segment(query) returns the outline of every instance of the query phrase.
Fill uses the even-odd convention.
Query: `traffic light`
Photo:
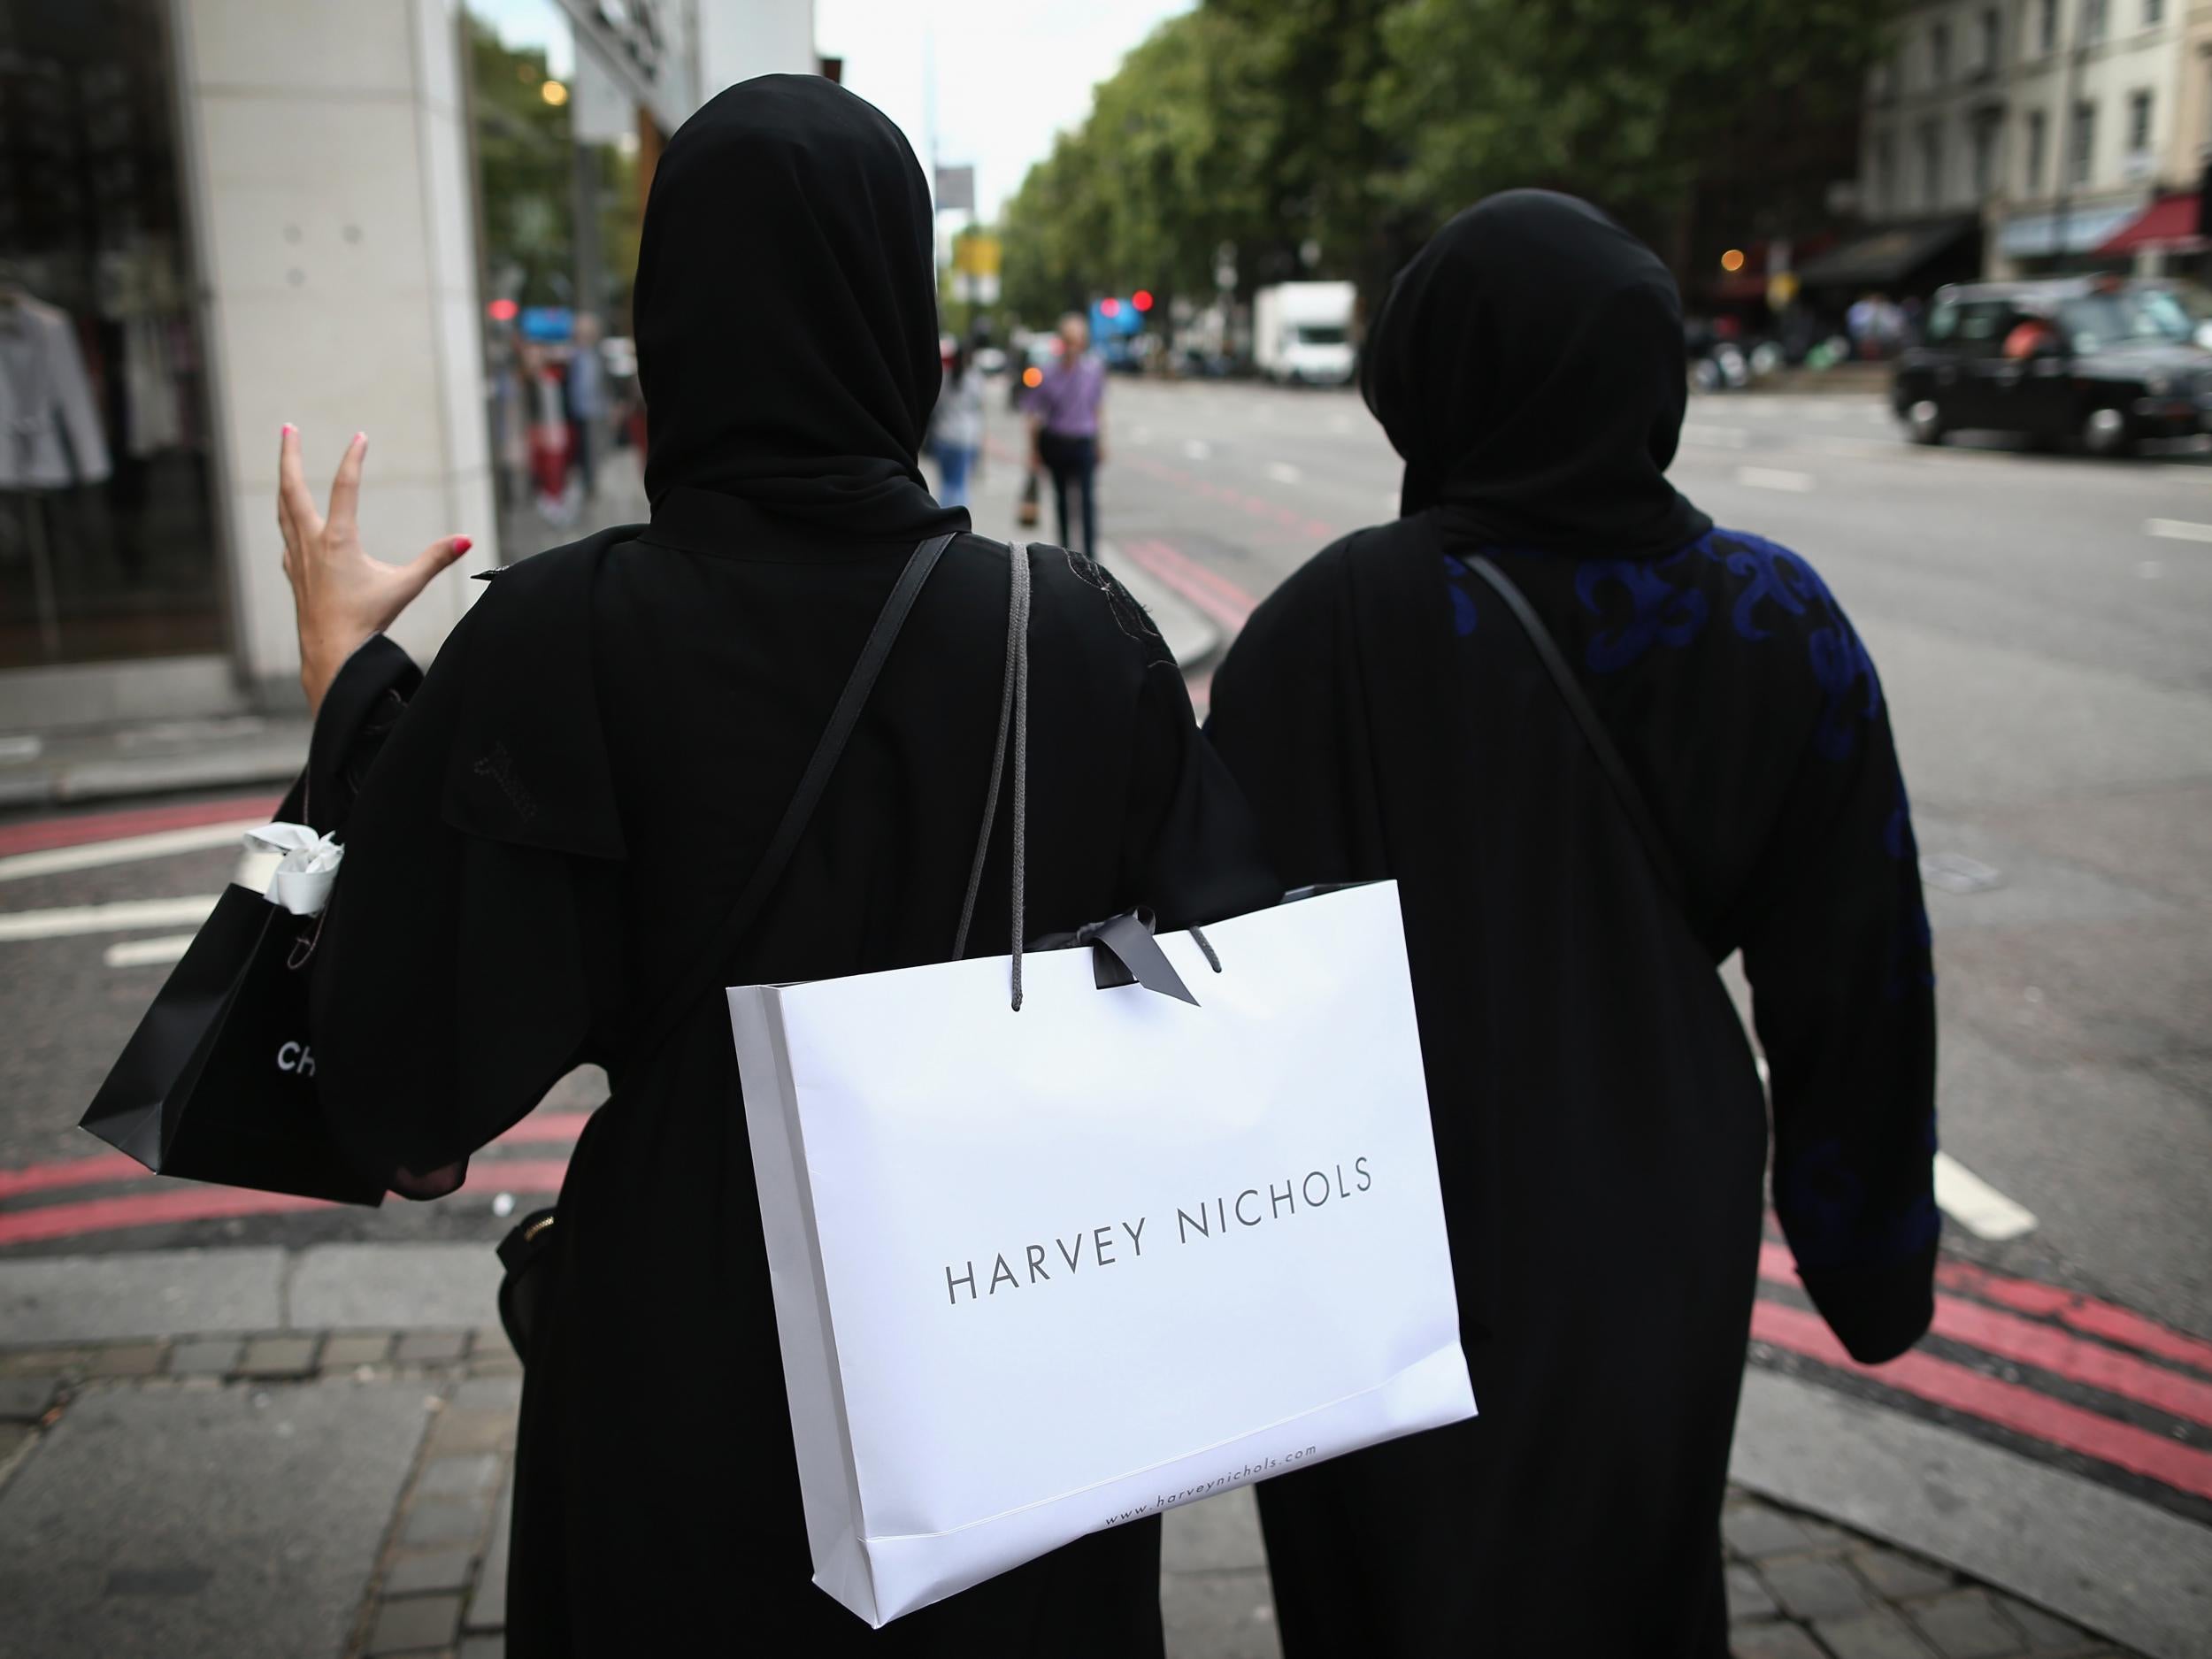
[[[1103,317],[1110,319],[1118,316],[1120,309],[1120,302],[1118,297],[1109,296],[1099,301],[1099,311]]]
[[[1134,309],[1141,313],[1148,312],[1153,306],[1154,297],[1149,290],[1140,288],[1132,295],[1131,303]]]

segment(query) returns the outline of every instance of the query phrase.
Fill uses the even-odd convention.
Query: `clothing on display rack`
[[[111,473],[111,457],[90,380],[68,315],[20,290],[0,288],[0,490],[50,489],[104,481]]]

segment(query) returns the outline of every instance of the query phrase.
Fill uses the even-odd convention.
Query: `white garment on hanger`
[[[0,307],[0,489],[53,488],[105,480],[111,472],[110,453],[88,374],[66,313],[25,296],[11,307]]]

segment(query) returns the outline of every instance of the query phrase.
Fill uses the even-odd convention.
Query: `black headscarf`
[[[1535,189],[1495,194],[1451,219],[1397,277],[1371,333],[1362,365],[1362,393],[1406,464],[1401,511],[1409,515],[1443,503],[1458,526],[1486,543],[1581,556],[1631,557],[1670,552],[1705,533],[1711,522],[1666,480],[1686,402],[1686,367],[1679,296],[1669,271],[1651,250],[1597,209],[1571,196]]]
[[[918,538],[968,526],[965,511],[938,507],[917,468],[917,456],[941,383],[932,209],[923,173],[899,128],[870,104],[820,77],[772,74],[727,88],[685,121],[659,158],[645,216],[634,294],[640,382],[648,404],[647,495],[657,508],[672,489],[695,488],[741,498],[764,511],[862,538]]]

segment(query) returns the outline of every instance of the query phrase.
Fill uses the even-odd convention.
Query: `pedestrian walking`
[[[1040,382],[1025,403],[1031,434],[1031,465],[1050,475],[1061,543],[1094,560],[1098,556],[1094,487],[1096,470],[1105,460],[1103,404],[1105,365],[1089,350],[1089,325],[1080,314],[1070,311],[1058,324],[1061,349],[1056,360],[1044,368]],[[1078,518],[1071,524],[1070,493],[1079,496]],[[1080,525],[1079,542],[1072,536],[1076,523]]]
[[[1719,529],[1667,481],[1686,402],[1679,298],[1663,263],[1596,209],[1549,192],[1509,191],[1459,215],[1399,275],[1367,342],[1362,389],[1405,464],[1400,518],[1326,548],[1260,607],[1214,677],[1210,733],[1247,790],[1286,881],[1398,879],[1478,1419],[1268,1481],[1259,1494],[1286,1655],[1594,1654],[1718,1658],[1727,1651],[1718,1520],[1762,1242],[1769,1107],[1717,964],[1740,950],[1771,1079],[1774,1203],[1806,1294],[1855,1357],[1884,1361],[1917,1340],[1932,1317],[1934,1018],[1929,945],[1909,817],[1878,679],[1850,621],[1806,559],[1754,534]]]
[[[904,137],[876,109],[823,78],[777,74],[726,89],[683,124],[657,163],[634,289],[641,385],[652,411],[644,479],[652,516],[507,567],[471,610],[403,709],[413,667],[380,633],[430,572],[370,560],[354,528],[362,445],[352,446],[321,519],[287,435],[282,501],[310,703],[344,708],[382,688],[357,731],[317,733],[319,753],[351,738],[365,782],[344,814],[344,861],[311,963],[318,1080],[327,1121],[360,1164],[411,1197],[452,1191],[468,1160],[579,1063],[603,1065],[612,1086],[569,1163],[526,1356],[505,1651],[519,1659],[667,1651],[958,1655],[1161,1655],[1157,1517],[1097,1533],[873,1632],[814,1587],[790,1423],[784,1371],[723,986],[832,978],[941,959],[956,933],[1001,724],[1013,557],[1031,570],[1025,920],[1034,933],[1069,928],[1145,903],[1177,927],[1255,908],[1279,894],[1239,795],[1195,726],[1179,672],[1126,595],[1053,549],[1018,550],[969,534],[967,515],[930,499],[917,459],[940,380],[931,195]],[[741,937],[714,935],[763,854],[871,632],[918,544],[950,537],[766,906]],[[987,891],[1008,886],[1014,791],[1007,791],[979,879]],[[981,907],[966,954],[1005,954],[1011,926]]]
[[[588,505],[596,498],[595,476],[599,455],[601,429],[607,408],[604,370],[600,356],[601,326],[597,316],[584,311],[576,315],[565,384],[565,396],[575,478],[581,503]]]
[[[983,376],[973,365],[969,343],[962,341],[955,345],[945,373],[944,385],[931,419],[928,447],[941,474],[937,499],[945,507],[965,507],[969,498],[969,477],[979,458],[984,434]]]

